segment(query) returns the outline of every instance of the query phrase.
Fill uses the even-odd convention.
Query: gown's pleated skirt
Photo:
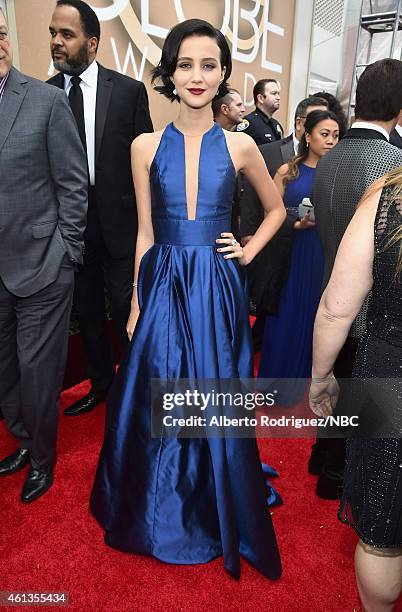
[[[133,339],[118,373],[108,404],[107,432],[101,454],[91,497],[91,510],[106,531],[105,540],[108,545],[124,551],[152,555],[165,562],[185,564],[204,563],[223,553],[226,568],[235,578],[240,576],[240,553],[268,578],[278,578],[281,572],[280,558],[266,500],[266,490],[255,439],[213,438],[198,439],[151,438],[150,412],[151,400],[150,382],[152,378],[170,379],[185,378],[232,378],[252,376],[252,354],[243,271],[237,262],[224,259],[213,246],[183,246],[156,244],[143,256],[139,276],[139,295],[141,311]]]

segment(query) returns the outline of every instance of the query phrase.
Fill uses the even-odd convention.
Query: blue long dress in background
[[[295,230],[292,251],[289,275],[282,292],[277,315],[267,316],[265,324],[259,373],[259,378],[307,378],[311,377],[312,355],[312,338],[314,322],[320,299],[323,270],[323,249],[316,227],[303,230]],[[304,197],[311,197],[315,169],[301,163],[298,178],[287,183],[283,199],[288,212],[298,217],[298,207]],[[286,394],[289,404],[298,401],[304,390],[305,385],[294,386]]]
[[[222,129],[216,124],[203,136],[199,162],[198,196],[195,221],[187,220],[185,144],[184,135],[170,123],[163,133],[150,173],[155,244],[143,256],[139,272],[138,287],[141,312],[130,347],[120,368],[108,402],[109,423],[100,457],[91,497],[91,510],[105,530],[105,542],[112,547],[129,552],[151,555],[165,562],[183,564],[204,563],[223,553],[225,568],[237,579],[240,574],[240,554],[268,578],[278,578],[281,573],[281,563],[267,502],[264,478],[255,439],[214,438],[192,439],[151,437],[150,413],[151,409],[150,378],[252,378],[252,348],[243,270],[237,261],[224,259],[215,242],[221,232],[230,231],[232,198],[236,177]]]

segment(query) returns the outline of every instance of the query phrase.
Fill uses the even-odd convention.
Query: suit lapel
[[[113,86],[113,80],[112,73],[104,68],[100,64],[99,67],[97,89],[96,108],[95,131],[95,160],[97,160],[100,151],[104,130],[106,119],[111,97]]]
[[[59,73],[53,77],[48,80],[47,83],[60,88],[64,90],[65,86],[65,82],[64,75],[65,74]]]
[[[28,80],[20,73],[16,69],[12,68],[8,78],[0,107],[0,152],[3,147],[6,140],[11,130],[15,120],[18,114],[28,89]]]

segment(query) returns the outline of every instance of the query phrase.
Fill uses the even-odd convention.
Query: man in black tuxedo
[[[136,205],[131,171],[130,148],[132,142],[139,134],[153,130],[148,107],[147,93],[143,84],[100,65],[95,60],[100,38],[100,23],[93,9],[80,0],[58,0],[49,29],[51,37],[50,48],[55,68],[61,71],[48,82],[64,89],[69,99],[87,157],[90,183],[89,189],[88,220],[85,236],[84,264],[76,275],[74,301],[84,342],[88,372],[91,382],[90,393],[65,410],[66,415],[77,415],[91,410],[104,399],[113,380],[114,370],[111,347],[107,331],[104,290],[106,285],[112,315],[122,344],[127,344],[126,324],[129,317],[133,278],[133,267],[137,228]]]
[[[390,143],[399,148],[402,149],[402,120],[400,120],[397,124],[392,132],[391,131],[390,138]]]

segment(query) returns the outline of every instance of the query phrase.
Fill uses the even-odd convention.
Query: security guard
[[[253,89],[253,96],[256,107],[254,111],[247,115],[241,123],[237,125],[236,131],[243,131],[252,137],[258,146],[280,140],[284,137],[284,132],[282,127],[279,122],[272,117],[272,114],[278,110],[280,105],[280,85],[278,81],[271,79],[262,79],[256,83]]]

